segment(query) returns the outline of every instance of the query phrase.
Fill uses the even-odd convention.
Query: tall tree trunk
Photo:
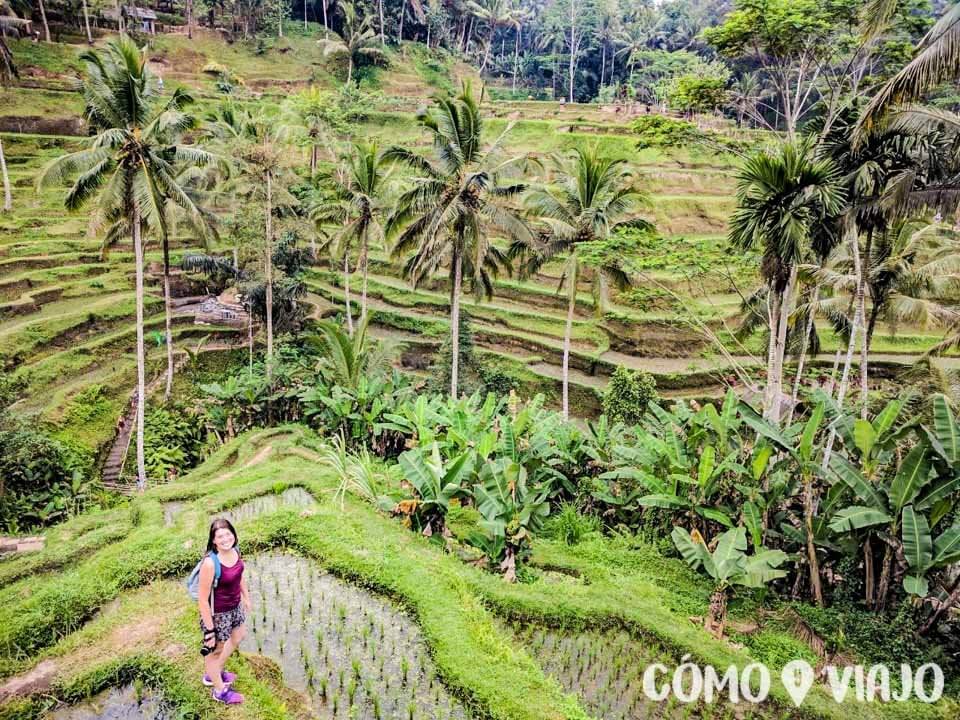
[[[512,82],[512,90],[515,94],[517,85],[517,77],[519,65],[519,51],[521,38],[522,26],[518,24],[516,29],[515,38],[515,49]]]
[[[82,0],[82,8],[87,42],[89,45],[93,45],[93,40],[91,31],[90,27],[87,0]]]
[[[318,145],[314,143],[311,147],[310,171],[311,179],[315,176],[318,163]]]
[[[360,322],[361,324],[366,320],[367,312],[368,267],[368,242],[367,231],[365,231],[362,238],[360,262],[362,275],[361,308]]]
[[[604,87],[605,74],[606,64],[606,44],[605,42],[601,44],[601,55],[602,57],[600,82],[599,87],[602,88]]]
[[[353,61],[352,54],[348,60],[348,70],[347,85],[350,85],[352,81]]]
[[[347,327],[349,335],[352,337],[354,330],[352,315],[350,287],[349,249],[349,248],[344,249],[343,267],[345,296],[345,303]]]
[[[163,283],[165,318],[165,328],[167,363],[166,382],[164,396],[164,402],[169,400],[172,390],[174,368],[172,334],[170,281],[169,268],[169,240],[164,236],[163,241]]]
[[[457,398],[460,345],[459,321],[460,317],[460,298],[462,282],[462,260],[459,248],[454,254],[454,275],[451,293],[451,381],[450,392],[451,398]]]
[[[12,195],[11,186],[7,169],[3,147],[2,138],[0,138],[0,176],[2,176],[3,189],[4,193],[3,212],[7,213],[12,211]]]
[[[774,350],[772,377],[768,377],[768,383],[770,391],[769,419],[775,424],[779,425],[781,417],[782,402],[783,368],[786,351],[786,337],[789,324],[789,319],[793,309],[793,301],[797,279],[797,268],[795,263],[791,268],[787,285],[779,299],[780,305]]]
[[[569,70],[569,98],[568,102],[574,103],[574,82],[576,66],[577,46],[578,44],[576,32],[576,20],[577,0],[570,0],[570,47]]]
[[[193,15],[193,0],[186,0],[186,7],[187,35],[188,39],[193,39],[193,24],[194,20]]]
[[[870,257],[872,249],[872,242],[873,232],[871,228],[867,234],[863,261],[856,269],[858,277],[857,298],[861,318],[866,320],[865,304],[867,277],[870,270]],[[869,338],[865,331],[861,336],[860,369],[860,388],[861,418],[866,419],[868,408],[868,364]]]
[[[802,379],[802,375],[809,346],[815,319],[815,309],[819,299],[820,287],[818,283],[814,289],[813,297],[811,301],[801,351],[798,363],[791,396],[791,404],[789,408],[785,426],[789,426],[792,420],[796,406],[798,401],[799,391]]]
[[[322,11],[323,21],[325,32],[329,30],[328,18],[327,13],[327,0],[321,0]]]
[[[303,6],[304,12],[304,28],[305,34],[308,30],[308,11],[307,0],[304,0]]]
[[[400,21],[398,31],[398,45],[402,45],[404,24],[405,14],[406,0],[402,0],[401,2]]]
[[[383,0],[378,0],[378,6],[380,26],[380,33],[381,43],[385,48],[385,25],[384,21]]]
[[[266,171],[266,201],[265,212],[266,216],[265,241],[265,292],[266,334],[267,347],[266,352],[266,375],[269,387],[272,376],[273,346],[273,305],[272,250],[272,234],[273,230],[272,215],[272,171]]]
[[[143,251],[141,235],[141,222],[139,204],[134,197],[131,221],[134,248],[135,270],[136,341],[137,366],[136,451],[137,475],[137,487],[141,492],[145,490],[147,478],[145,468],[144,439],[145,377],[145,368],[146,362],[144,336],[144,282]]]
[[[45,10],[45,6],[43,0],[38,0],[38,4],[41,16],[43,26],[44,30],[45,41],[48,43],[52,42]]]
[[[872,608],[874,604],[874,588],[875,582],[874,563],[872,543],[870,534],[868,533],[863,545],[864,558],[865,580],[865,603],[868,608]]]
[[[253,324],[253,318],[252,305],[248,305],[248,371],[251,376],[252,374],[254,341]]]
[[[488,63],[490,51],[494,37],[496,26],[491,23],[491,28],[487,40],[483,59],[480,70],[482,76]]]
[[[811,595],[818,606],[823,607],[824,603],[819,566],[814,539],[813,523],[814,507],[814,492],[813,483],[814,479],[812,473],[805,473],[804,482],[804,517],[806,536],[807,559],[809,570]]]
[[[569,271],[567,272],[568,292],[568,303],[563,346],[562,369],[562,414],[564,419],[568,419],[569,413],[569,358],[571,345],[572,325],[575,309],[579,268],[575,257],[571,256]]]
[[[774,381],[777,334],[780,322],[780,314],[782,310],[782,297],[771,287],[768,293],[768,343],[767,376],[764,392],[763,408],[765,417],[769,418],[773,402]]]
[[[843,403],[849,382],[849,375],[856,343],[857,333],[864,320],[860,314],[861,306],[855,303],[853,324],[851,325],[846,356],[836,399],[838,410],[842,410]],[[834,425],[831,429],[826,448],[824,452],[821,468],[825,473],[829,465],[830,458],[836,438],[836,429]],[[855,271],[858,277],[860,268],[859,257],[859,249],[855,230],[848,230],[854,255]]]

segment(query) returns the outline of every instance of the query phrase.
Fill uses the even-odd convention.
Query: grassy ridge
[[[5,676],[27,668],[64,643],[79,642],[88,628],[82,626],[105,603],[161,578],[182,576],[195,560],[209,515],[254,496],[298,485],[309,489],[321,502],[309,515],[288,510],[265,516],[240,529],[245,553],[285,545],[313,558],[337,574],[388,593],[416,614],[444,681],[483,718],[585,718],[582,708],[558,688],[525,653],[514,647],[489,612],[567,627],[623,627],[640,639],[650,635],[677,653],[719,668],[750,663],[747,652],[712,638],[685,618],[705,606],[708,588],[677,562],[665,560],[652,551],[600,539],[574,548],[537,541],[534,562],[577,572],[586,583],[566,585],[562,593],[549,583],[507,585],[499,578],[469,566],[361,502],[348,497],[343,507],[331,497],[336,483],[311,454],[315,441],[301,428],[281,428],[245,436],[224,447],[201,468],[176,483],[156,488],[133,502],[130,536],[96,552],[67,572],[30,577],[29,595],[22,579],[0,590],[0,671]],[[804,707],[803,716],[867,720],[905,711],[908,706],[882,708],[848,703],[838,707],[820,691],[813,692]],[[911,717],[947,718],[954,708],[943,702],[936,706],[909,705]],[[173,528],[163,529],[163,500],[188,499]],[[79,538],[60,538],[61,552],[76,550]],[[775,679],[773,696],[786,703],[784,691]],[[185,625],[193,614],[185,611]]]

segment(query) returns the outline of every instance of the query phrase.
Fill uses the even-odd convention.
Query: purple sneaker
[[[226,671],[221,671],[221,678],[224,683],[228,685],[235,681],[236,677],[236,674]],[[202,682],[205,686],[212,687],[213,684],[208,675],[204,674],[202,678]]]
[[[214,700],[228,705],[241,704],[244,702],[244,698],[242,694],[238,693],[228,686],[225,686],[223,691],[219,694],[214,688],[211,693]]]

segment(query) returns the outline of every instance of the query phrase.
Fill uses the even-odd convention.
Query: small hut
[[[236,288],[229,288],[217,296],[212,296],[203,301],[195,317],[195,324],[208,325],[225,325],[233,327],[246,327],[249,321],[249,315]]]

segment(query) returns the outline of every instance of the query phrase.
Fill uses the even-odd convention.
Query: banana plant
[[[696,530],[689,532],[684,527],[676,526],[671,534],[674,544],[686,562],[696,570],[701,570],[710,577],[715,586],[710,600],[708,617],[705,623],[706,629],[720,639],[723,635],[726,621],[729,592],[736,586],[752,588],[763,588],[773,581],[786,576],[786,571],[778,569],[787,559],[787,555],[779,550],[759,548],[751,555],[747,554],[747,544],[746,529],[742,526],[729,529],[717,538],[715,549],[711,552],[701,534]]]
[[[936,526],[940,520],[952,512],[960,495],[960,425],[957,421],[946,397],[940,393],[933,397],[933,428],[924,425],[923,429],[934,453],[934,462],[938,475],[943,481],[936,486],[938,491],[931,508],[931,525]]]
[[[548,488],[535,487],[528,483],[527,472],[523,465],[510,458],[503,457],[484,465],[474,491],[478,511],[483,519],[479,522],[487,541],[481,545],[482,549],[496,548],[499,554],[489,560],[500,561],[499,567],[507,581],[516,582],[517,562],[527,554],[532,534],[541,529],[544,520],[549,514]]]
[[[394,513],[405,515],[408,523],[417,527],[427,538],[435,534],[446,535],[445,517],[452,499],[463,496],[465,492],[461,483],[470,453],[466,451],[445,464],[438,443],[433,442],[429,450],[421,448],[406,451],[397,458],[404,477],[414,491],[413,497],[399,502],[394,509]]]
[[[392,431],[402,434],[406,439],[406,444],[408,449],[422,445],[430,445],[437,437],[438,428],[442,425],[443,417],[439,411],[444,402],[440,396],[419,395],[415,401],[401,404],[394,412],[384,413],[383,420],[376,425],[379,432]]]
[[[902,542],[905,559],[910,571],[903,579],[903,587],[907,593],[924,598],[929,594],[929,584],[926,576],[932,569],[944,566],[960,561],[960,522],[947,529],[934,540],[927,517],[915,511],[911,504],[903,509],[902,524]]]
[[[917,513],[931,510],[943,494],[943,481],[934,481],[929,447],[925,442],[917,443],[900,461],[894,453],[887,454],[887,474],[880,473],[880,465],[874,466],[871,459],[878,434],[865,429],[868,421],[858,421],[860,428],[856,441],[864,467],[870,471],[869,476],[840,454],[834,454],[830,461],[830,474],[854,493],[856,503],[840,509],[834,515],[828,526],[836,533],[847,533],[865,530],[875,534],[880,527],[885,531],[879,534],[886,544],[876,599],[877,608],[884,608],[889,591],[894,559],[900,550],[906,548],[898,538],[908,522],[916,523]],[[870,564],[867,569],[868,601],[872,596],[872,563],[871,552],[868,544],[865,556]],[[914,582],[910,586],[916,590],[920,586]],[[915,531],[919,528],[914,524],[910,531]]]

